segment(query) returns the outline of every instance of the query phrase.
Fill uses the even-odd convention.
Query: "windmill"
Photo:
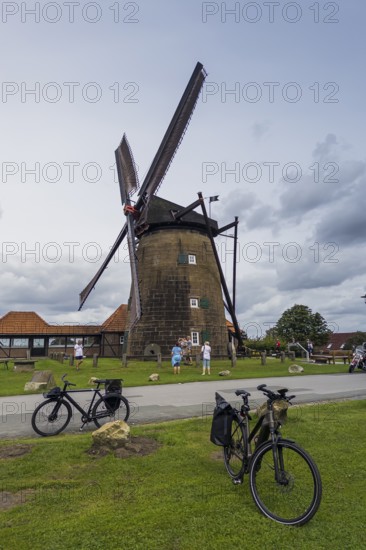
[[[142,356],[147,344],[156,344],[164,354],[168,353],[178,336],[192,335],[194,344],[199,345],[206,339],[210,339],[218,356],[226,354],[228,340],[223,298],[224,293],[227,308],[232,316],[236,334],[240,341],[240,332],[222,271],[213,238],[233,226],[237,227],[237,221],[220,229],[215,221],[208,218],[202,195],[193,203],[186,208],[155,195],[158,190],[186,131],[207,73],[201,63],[197,63],[168,128],[144,180],[140,188],[130,146],[125,133],[115,153],[121,199],[126,222],[101,267],[94,277],[80,294],[80,309],[126,236],[127,238],[132,278],[129,305],[128,327],[124,345],[129,355]],[[138,191],[137,199],[134,203],[130,197]],[[199,205],[202,209],[202,215],[194,211]]]

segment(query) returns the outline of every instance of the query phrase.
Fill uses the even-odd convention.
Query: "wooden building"
[[[9,312],[0,319],[0,358],[11,357],[15,358],[38,357],[47,357],[53,352],[69,355],[73,350],[76,340],[82,339],[85,355],[90,356],[94,354],[106,357],[122,357],[122,352],[127,312],[127,305],[123,304],[101,325],[91,323],[86,325],[76,324],[49,324],[35,312]]]

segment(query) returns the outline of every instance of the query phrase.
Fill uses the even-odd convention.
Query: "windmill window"
[[[198,308],[199,306],[199,300],[196,298],[191,298],[190,301],[190,307],[193,308]]]
[[[191,336],[192,341],[192,345],[199,345],[199,332],[195,331],[192,331]]]
[[[188,257],[188,263],[194,265],[196,265],[196,255],[189,254]]]
[[[204,309],[208,309],[209,307],[209,302],[208,298],[201,298],[199,304],[200,308]]]
[[[178,255],[178,264],[188,264],[188,255],[182,253]]]
[[[124,335],[120,335],[120,345],[123,345],[124,343]]]

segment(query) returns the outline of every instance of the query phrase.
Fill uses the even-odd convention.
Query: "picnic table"
[[[334,357],[330,355],[311,355],[311,359],[312,359],[317,363],[326,363],[330,364],[332,360],[333,364],[334,362]]]
[[[35,368],[35,364],[37,361],[38,360],[28,359],[13,359],[14,363],[14,370],[17,370],[17,367],[23,368],[25,370],[31,370]]]

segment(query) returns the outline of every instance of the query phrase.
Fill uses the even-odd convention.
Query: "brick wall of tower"
[[[213,356],[226,355],[227,345],[227,333],[224,308],[219,274],[209,239],[206,235],[191,229],[170,229],[157,230],[142,237],[137,250],[141,302],[143,315],[129,335],[127,355],[142,355],[146,346],[152,343],[160,345],[163,356],[168,355],[177,338],[190,334],[194,331],[199,333],[200,341],[195,351],[201,346],[203,337],[210,340]],[[182,255],[195,255],[196,264],[181,263]],[[191,298],[196,299],[203,307],[192,308],[190,302]]]

